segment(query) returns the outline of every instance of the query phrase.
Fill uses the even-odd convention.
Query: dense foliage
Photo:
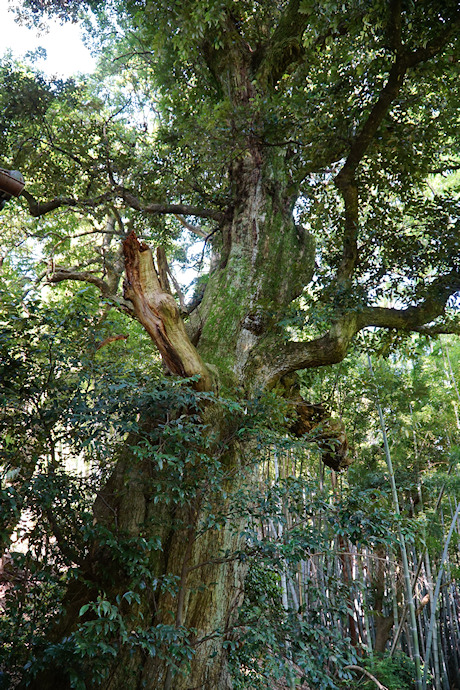
[[[106,480],[128,433],[139,438],[131,448],[139,457],[147,453],[165,473],[153,479],[163,500],[170,501],[165,482],[172,488],[174,505],[182,505],[204,490],[208,499],[225,489],[226,478],[216,455],[206,456],[206,431],[189,409],[197,404],[196,394],[179,382],[165,380],[159,369],[155,379],[130,361],[124,342],[97,352],[95,346],[109,325],[88,321],[88,294],[84,294],[86,311],[82,312],[81,293],[63,308],[43,306],[29,296],[26,306],[5,301],[2,334],[3,391],[2,396],[2,539],[8,543],[14,526],[14,540],[3,566],[2,666],[4,687],[14,686],[24,673],[36,673],[48,657],[70,669],[73,688],[84,688],[82,661],[90,662],[92,682],[106,682],[108,663],[120,643],[167,656],[172,665],[184,664],[193,652],[187,633],[168,626],[146,630],[133,628],[129,604],[140,604],[140,594],[152,585],[177,593],[175,577],[152,583],[150,557],[160,543],[149,543],[144,535],[114,539],[109,532],[92,524],[91,499]],[[390,568],[399,568],[397,533],[373,398],[373,386],[364,362],[347,360],[339,378],[334,368],[309,383],[311,397],[333,391],[353,433],[355,463],[338,489],[324,473],[313,445],[279,434],[285,410],[275,414],[273,398],[253,404],[226,403],[235,435],[252,438],[259,478],[257,491],[244,484],[228,513],[216,512],[210,501],[201,529],[212,530],[245,514],[245,544],[241,552],[226,556],[241,559],[248,569],[244,603],[235,626],[227,632],[226,646],[231,656],[235,688],[257,688],[302,677],[311,688],[348,687],[349,665],[362,664],[376,640],[372,622],[391,607]],[[434,564],[439,559],[443,532],[443,514],[459,494],[456,408],[460,405],[446,357],[458,371],[458,347],[449,351],[442,343],[430,353],[421,345],[379,367],[378,390],[388,418],[405,531],[416,559],[426,546]],[[98,542],[110,548],[111,563],[129,573],[130,589],[112,599],[110,591],[100,592],[95,602],[80,609],[81,623],[71,637],[57,645],[46,640],[49,621],[58,615],[66,584],[96,531]],[[387,688],[410,688],[413,672],[408,657],[383,658],[369,656],[366,665]],[[141,431],[135,420],[144,407],[171,411],[169,420],[152,431]],[[351,645],[349,611],[361,598],[367,620],[358,647]],[[450,579],[458,573],[457,538],[451,545]],[[347,551],[355,563],[347,578],[343,575]],[[373,558],[390,557],[380,576]],[[441,488],[445,490],[441,514],[434,502]],[[74,355],[78,337],[88,354]],[[378,580],[382,575],[382,598],[378,604]],[[115,363],[124,349],[124,366]],[[427,575],[419,583],[422,599]],[[400,600],[400,582],[393,594]],[[187,408],[187,418],[176,411]],[[158,451],[157,434],[163,439]]]
[[[318,690],[382,686],[392,690],[456,687],[460,681],[458,640],[459,350],[458,341],[459,249],[458,6],[457,2],[266,0],[152,3],[148,0],[23,0],[20,20],[36,25],[49,15],[85,24],[89,43],[100,56],[97,72],[65,81],[48,77],[6,55],[0,62],[1,167],[21,170],[27,182],[22,198],[8,202],[1,214],[1,454],[0,683],[8,687],[126,690],[146,688],[219,690],[300,687]]]

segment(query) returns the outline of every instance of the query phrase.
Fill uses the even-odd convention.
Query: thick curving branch
[[[459,18],[450,24],[434,39],[425,47],[410,51],[405,51],[399,44],[399,38],[400,26],[394,29],[393,36],[396,47],[396,54],[395,61],[389,73],[387,81],[364,123],[361,127],[352,144],[346,161],[335,180],[339,189],[343,179],[350,178],[356,171],[383,120],[400,91],[407,71],[432,58],[442,50],[452,37],[460,24]],[[393,18],[393,22],[397,23],[397,19]]]
[[[93,285],[99,289],[102,297],[107,302],[116,309],[124,313],[133,318],[137,318],[131,303],[118,294],[114,293],[109,284],[101,278],[88,271],[81,271],[77,268],[55,267],[52,272],[48,275],[47,282],[53,284],[57,284],[68,280],[82,282]]]
[[[351,146],[347,159],[334,181],[343,198],[345,210],[344,215],[343,240],[342,258],[337,273],[337,286],[339,290],[348,290],[351,284],[351,280],[359,258],[358,244],[359,226],[359,210],[358,185],[355,176],[357,169],[383,120],[400,91],[407,68],[405,61],[399,58],[390,71],[388,79],[369,115]]]
[[[381,683],[377,678],[366,669],[360,666],[354,665],[349,665],[344,667],[345,670],[350,670],[355,672],[360,673],[368,677],[377,686],[378,690],[388,690],[388,688]]]
[[[335,364],[343,360],[355,335],[366,327],[393,329],[404,332],[416,332],[428,335],[460,332],[460,323],[457,319],[440,325],[432,323],[444,314],[448,300],[456,293],[460,292],[460,272],[455,271],[434,281],[427,292],[426,298],[418,305],[402,309],[378,307],[364,307],[355,311],[348,312],[337,318],[329,330],[324,336],[308,342],[289,342],[282,346],[268,348],[268,354],[264,356],[262,345],[256,350],[248,363],[248,367],[254,367],[259,384],[265,386],[275,382],[281,377],[299,370]]]
[[[459,24],[458,20],[451,23],[434,39],[425,47],[412,51],[405,50],[401,43],[401,0],[393,0],[390,4],[390,16],[388,28],[390,43],[395,56],[395,61],[389,73],[388,78],[375,103],[352,143],[345,162],[334,181],[343,198],[345,208],[344,219],[342,257],[337,274],[337,290],[348,290],[351,284],[351,280],[359,258],[358,244],[359,218],[358,186],[355,175],[359,166],[375,137],[378,130],[400,92],[407,71],[438,54],[452,37]]]
[[[88,209],[95,209],[106,205],[115,197],[111,191],[93,198],[81,199],[77,199],[73,197],[59,197],[46,201],[39,201],[28,191],[24,190],[21,195],[27,201],[30,215],[35,218],[43,216],[59,208]]]
[[[53,271],[48,278],[48,282],[55,284],[68,280],[83,282],[94,285],[98,288],[103,296],[107,297],[111,295],[111,291],[108,284],[103,280],[89,271],[80,271],[76,268],[55,267]]]
[[[335,182],[341,193],[344,203],[343,240],[342,257],[337,271],[336,292],[345,292],[351,287],[352,279],[359,257],[358,243],[359,229],[359,200],[358,185],[353,173],[336,179]]]
[[[51,200],[43,202],[38,201],[34,196],[24,189],[21,196],[26,199],[31,216],[36,218],[44,215],[60,207],[76,207],[80,204],[75,198],[69,197],[55,198]]]
[[[128,206],[136,210],[148,213],[161,215],[170,214],[177,216],[193,216],[205,218],[209,218],[220,221],[223,217],[223,213],[219,211],[191,205],[184,204],[158,203],[142,204],[140,200],[126,189],[121,187],[116,187],[116,195],[127,203]]]
[[[173,214],[183,227],[184,227],[191,232],[204,239],[208,238],[208,233],[203,230],[200,226],[193,225],[189,223],[179,214]]]

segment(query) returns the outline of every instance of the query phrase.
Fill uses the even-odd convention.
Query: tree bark
[[[375,641],[375,651],[383,654],[386,648],[394,622],[394,617],[392,612],[387,616],[384,611],[385,587],[385,576],[386,554],[384,548],[378,548],[375,553],[375,564],[372,579],[372,587],[374,603],[373,607],[374,611]]]

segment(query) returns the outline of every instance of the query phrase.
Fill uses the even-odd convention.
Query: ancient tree
[[[218,529],[202,529],[206,503],[220,501],[229,506],[241,483],[251,450],[234,438],[218,398],[252,399],[268,391],[284,399],[290,410],[290,433],[305,434],[321,423],[324,460],[337,470],[347,466],[346,441],[342,426],[301,396],[297,372],[341,362],[357,334],[370,327],[394,333],[444,334],[458,329],[451,312],[460,284],[455,209],[449,190],[427,186],[427,180],[456,170],[454,114],[459,20],[456,3],[356,2],[222,2],[117,2],[113,8],[90,2],[104,30],[103,20],[117,22],[111,35],[108,85],[123,79],[122,95],[137,87],[154,125],[128,122],[126,112],[105,94],[88,98],[40,85],[46,96],[31,103],[37,115],[22,125],[26,133],[8,133],[11,149],[20,137],[23,148],[11,159],[29,181],[22,198],[25,211],[42,222],[71,217],[90,219],[89,235],[99,253],[89,267],[49,264],[48,282],[83,281],[96,286],[104,303],[139,321],[156,346],[167,373],[189,378],[201,399],[199,416],[215,434],[205,453],[219,453],[226,492],[201,494],[173,511],[157,494],[152,476],[163,476],[147,455],[140,460],[129,449],[139,441],[131,434],[94,506],[94,520],[119,538],[156,535],[162,547],[150,555],[150,568],[159,582],[166,572],[176,577],[177,591],[142,592],[127,614],[142,627],[169,625],[189,636],[194,651],[186,675],[177,674],[164,656],[121,644],[104,688],[231,688],[224,643],[240,601],[244,566],[234,555],[240,547],[239,529],[229,523]],[[75,629],[83,608],[103,590],[113,596],[128,589],[128,578],[106,546],[94,540],[79,566],[79,577],[70,583],[65,602],[66,615],[49,633],[56,643]],[[180,294],[168,262],[168,235],[184,231],[203,238],[210,261],[204,290],[189,307]],[[64,687],[65,677],[55,668],[38,677],[37,687]],[[164,423],[161,410],[145,412],[142,430]],[[293,337],[288,318],[302,318],[302,336]],[[50,3],[58,14],[72,11],[72,4]],[[183,482],[197,481],[197,473],[184,473]],[[59,98],[65,102],[67,119],[58,111]],[[43,3],[27,2],[35,13]]]

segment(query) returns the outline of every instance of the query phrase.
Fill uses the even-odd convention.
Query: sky
[[[15,14],[8,9],[21,4],[16,0],[0,0],[0,57],[10,48],[15,57],[22,57],[29,51],[34,50],[41,46],[47,50],[47,60],[40,59],[36,61],[35,66],[47,73],[49,76],[68,77],[79,72],[86,73],[94,70],[95,62],[87,48],[83,44],[79,27],[71,24],[62,25],[55,21],[49,21],[49,32],[39,35],[36,29],[28,29],[15,23],[14,18]]]

